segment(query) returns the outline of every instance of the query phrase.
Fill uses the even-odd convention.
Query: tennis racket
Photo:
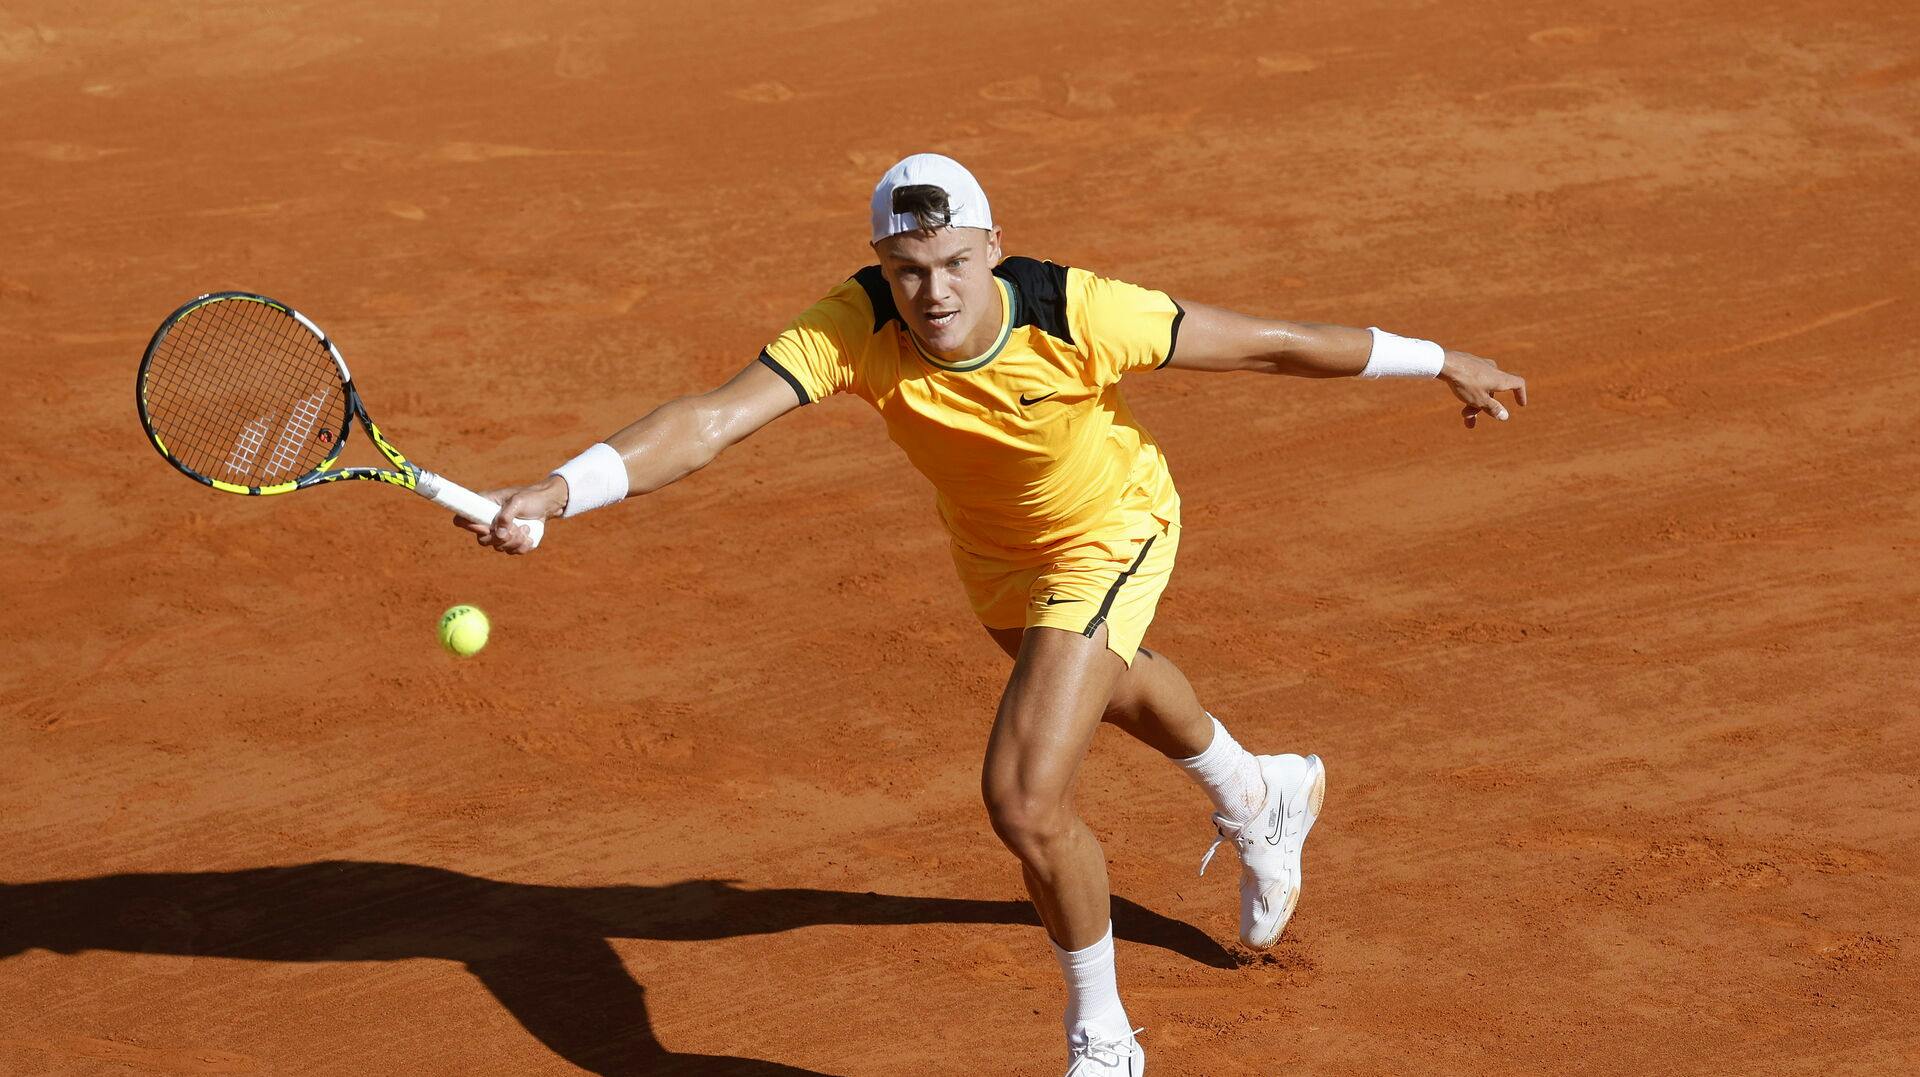
[[[495,502],[410,462],[381,433],[368,414],[337,346],[305,315],[270,298],[240,291],[201,295],[167,316],[147,347],[138,372],[138,409],[145,432],[156,450],[180,472],[213,489],[249,496],[276,495],[346,479],[379,481],[408,489],[469,520],[490,524],[500,509]],[[391,467],[337,466],[355,418]],[[544,522],[519,520],[537,546]]]

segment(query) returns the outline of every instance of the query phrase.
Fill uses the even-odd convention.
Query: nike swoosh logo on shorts
[[[1048,399],[1057,394],[1058,390],[1043,395],[1029,399],[1026,395],[1022,394],[1020,400],[1022,406],[1030,406]]]
[[[1084,600],[1074,599],[1061,599],[1053,595],[1048,595],[1045,605],[1052,606],[1050,605],[1078,602]]]

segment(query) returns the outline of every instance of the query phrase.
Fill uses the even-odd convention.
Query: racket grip
[[[476,523],[491,524],[498,514],[500,505],[488,498],[465,488],[432,472],[421,469],[417,476],[415,491],[436,504]],[[526,528],[529,534],[529,549],[537,548],[544,534],[544,521],[517,519],[517,523]]]

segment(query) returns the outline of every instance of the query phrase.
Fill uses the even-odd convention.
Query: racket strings
[[[175,325],[165,354],[157,356],[151,370],[150,410],[156,427],[178,458],[199,473],[243,485],[270,484],[291,478],[292,450],[301,439],[282,437],[284,401],[299,395],[282,364],[259,362],[260,341],[218,336],[236,329],[209,325],[203,310]],[[249,303],[257,311],[278,315],[262,305]]]
[[[315,469],[332,451],[345,430],[346,403],[337,366],[323,341],[301,322],[276,307],[246,298],[212,300],[177,319],[156,346],[147,367],[144,386],[150,422],[169,454],[189,470],[205,477],[249,487],[289,482]]]

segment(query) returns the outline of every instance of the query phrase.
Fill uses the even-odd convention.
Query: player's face
[[[898,310],[924,346],[941,359],[961,361],[985,352],[999,335],[1002,300],[991,270],[1001,259],[999,229],[947,228],[894,235],[874,245]]]

